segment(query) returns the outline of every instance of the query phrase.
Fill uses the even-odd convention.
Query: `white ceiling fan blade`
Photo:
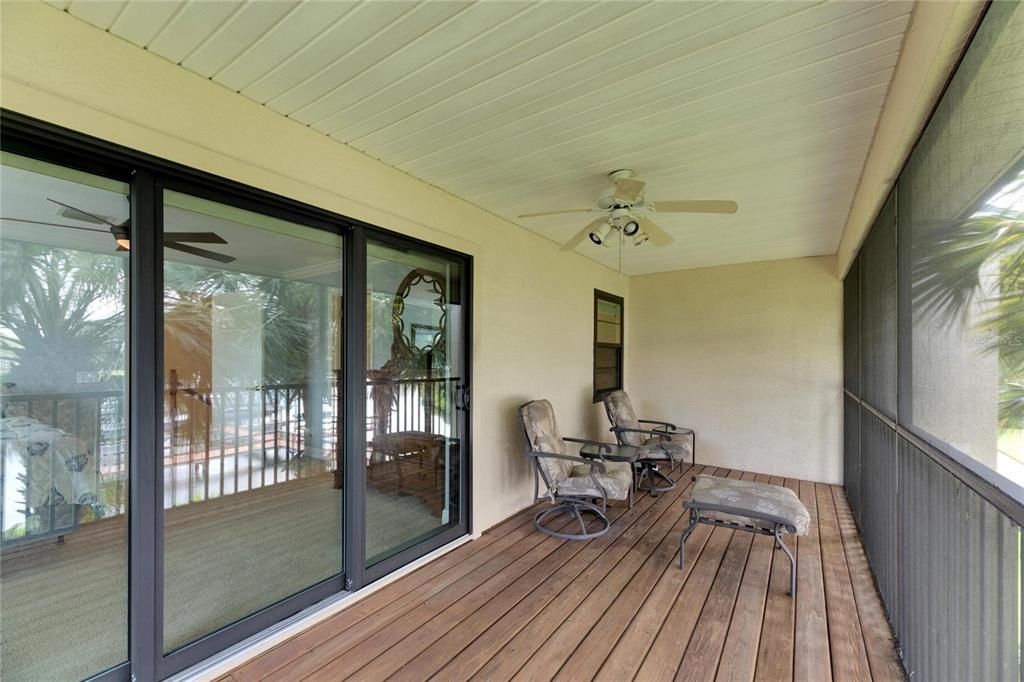
[[[563,244],[560,250],[565,251],[569,251],[573,250],[585,239],[586,239],[590,232],[596,229],[605,222],[605,218],[600,218],[593,221],[584,227],[569,240]]]
[[[518,218],[528,218],[575,213],[591,212],[594,209],[588,208],[583,209],[574,209],[545,212],[526,214],[519,215]]]
[[[661,201],[653,202],[656,211],[662,213],[702,213],[731,214],[736,213],[738,206],[736,202],[732,201],[708,200],[678,200],[674,201]]]
[[[674,241],[673,237],[666,232],[650,219],[643,217],[636,218],[642,232],[646,233],[652,243],[657,246],[666,246]]]
[[[615,186],[614,199],[619,202],[630,204],[635,203],[643,191],[646,184],[644,181],[632,178],[620,178],[615,181]]]

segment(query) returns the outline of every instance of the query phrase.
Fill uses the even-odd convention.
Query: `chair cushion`
[[[641,427],[628,395],[625,391],[617,390],[606,395],[603,400],[610,423],[613,427],[633,429],[637,429]],[[644,445],[645,438],[644,434],[632,432],[617,433],[619,443],[640,447]]]
[[[806,508],[795,493],[788,488],[757,482],[723,478],[702,474],[697,477],[691,496],[686,506],[701,509],[700,514],[702,518],[762,527],[764,522],[751,517],[715,511],[704,511],[702,505],[718,505],[749,511],[758,517],[769,516],[780,520],[798,535],[807,535],[811,518]]]
[[[527,403],[520,408],[521,418],[531,451],[566,455],[568,448],[558,429],[553,408],[548,400],[541,399]],[[568,477],[573,466],[573,462],[561,459],[540,457],[538,461],[553,486]]]
[[[607,499],[622,500],[627,499],[632,485],[632,465],[628,462],[605,462],[606,473],[595,473],[595,478],[605,490]],[[572,467],[569,477],[559,483],[556,491],[558,495],[603,497],[601,491],[596,488],[590,474],[590,466],[585,464],[576,464]]]
[[[670,441],[655,437],[647,439],[638,451],[638,459],[645,460],[655,460],[678,461],[690,458],[692,451],[692,434],[675,434]]]

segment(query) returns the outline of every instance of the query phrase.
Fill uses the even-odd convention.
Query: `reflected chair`
[[[679,427],[669,422],[637,418],[630,399],[626,391],[618,390],[605,395],[603,401],[612,431],[621,445],[628,445],[638,448],[637,466],[640,470],[636,478],[638,488],[643,480],[647,480],[649,492],[653,495],[673,489],[676,485],[668,476],[658,469],[659,464],[668,462],[670,471],[689,458],[695,466],[695,432],[691,429]],[[662,482],[662,486],[657,486],[656,479]],[[654,428],[642,428],[650,424]]]
[[[534,526],[545,534],[568,540],[585,540],[605,535],[610,524],[606,514],[608,500],[626,500],[632,505],[633,471],[630,462],[605,461],[603,454],[610,451],[609,445],[578,438],[563,438],[559,433],[553,409],[549,401],[543,399],[528,402],[519,409],[529,448],[527,455],[534,465],[535,487],[535,502],[547,497],[554,506],[542,510],[534,516]],[[578,533],[563,532],[547,527],[545,522],[562,514],[573,516],[581,529]],[[594,458],[570,455],[567,442],[593,445],[600,452]],[[597,527],[589,530],[583,516],[584,512],[596,517]],[[539,494],[539,481],[543,481],[546,487],[546,494]]]

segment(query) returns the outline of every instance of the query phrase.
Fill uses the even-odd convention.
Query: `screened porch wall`
[[[1024,5],[994,2],[844,280],[845,487],[880,591],[894,629],[908,675],[927,680],[1021,680],[1021,524],[1024,520],[1024,416],[1013,401],[1024,376],[1020,347],[1024,241],[1018,236],[1024,223],[1024,77]]]

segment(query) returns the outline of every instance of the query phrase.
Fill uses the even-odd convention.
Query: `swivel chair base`
[[[534,518],[534,525],[541,532],[554,537],[567,540],[587,540],[599,537],[607,533],[611,524],[600,506],[587,502],[572,500],[560,500],[558,505],[544,509],[537,513]],[[580,527],[580,533],[567,533],[554,530],[545,526],[545,520],[563,513],[567,513],[574,516]],[[584,512],[594,515],[599,523],[596,530],[588,531],[586,522],[583,517]]]
[[[637,480],[637,487],[642,488],[641,483],[646,477],[647,483],[646,489],[654,498],[660,493],[671,491],[676,487],[676,483],[665,474],[658,470],[656,461],[642,460],[638,462],[641,468],[640,474]],[[664,485],[657,485],[656,480],[664,481]]]

